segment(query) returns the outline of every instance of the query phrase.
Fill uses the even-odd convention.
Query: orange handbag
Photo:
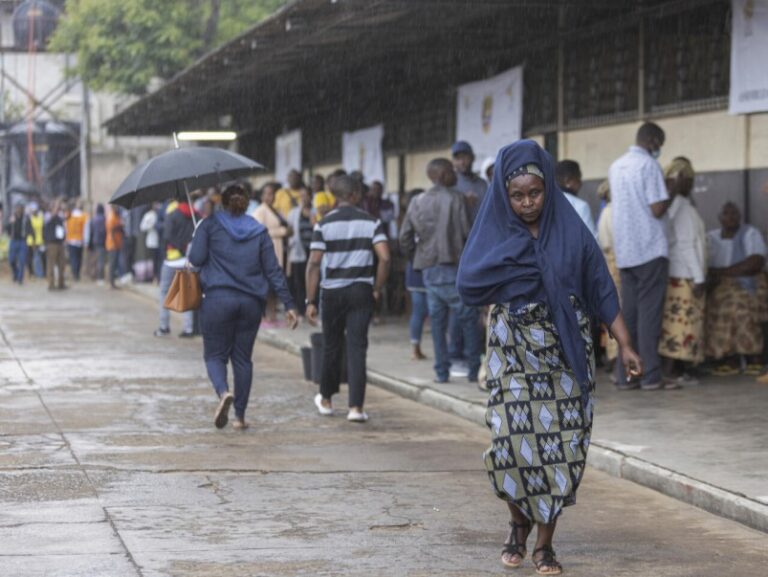
[[[202,301],[202,291],[199,279],[198,273],[185,269],[180,269],[175,272],[173,280],[170,286],[163,304],[164,308],[177,312],[185,312],[198,309]]]

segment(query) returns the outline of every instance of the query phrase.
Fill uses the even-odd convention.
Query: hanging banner
[[[342,162],[344,170],[348,172],[361,171],[364,176],[365,182],[369,184],[375,180],[385,183],[384,157],[382,146],[384,131],[383,125],[378,125],[373,127],[352,132],[344,132],[342,142]]]
[[[301,130],[296,130],[276,137],[275,167],[275,180],[285,184],[288,173],[292,170],[302,171],[302,134]]]
[[[523,67],[519,66],[486,80],[463,85],[458,88],[457,109],[456,140],[465,140],[472,146],[476,156],[475,170],[479,169],[483,161],[489,157],[495,158],[500,148],[520,139],[522,134],[523,88]]]
[[[768,66],[765,59],[768,54],[768,0],[733,0],[732,21],[731,75],[729,113],[734,114],[741,114],[768,111]]]

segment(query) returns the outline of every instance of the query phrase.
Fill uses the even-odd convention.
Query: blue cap
[[[462,140],[454,143],[451,150],[453,156],[462,153],[474,154],[473,150],[471,146],[468,142]]]

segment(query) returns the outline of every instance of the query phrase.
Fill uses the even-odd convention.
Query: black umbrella
[[[213,186],[252,174],[264,166],[248,158],[224,149],[208,147],[187,147],[174,149],[147,160],[136,167],[125,179],[110,199],[110,203],[129,208],[173,198],[181,199],[186,195],[189,202],[189,191]]]

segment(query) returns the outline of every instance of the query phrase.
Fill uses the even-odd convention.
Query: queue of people
[[[740,374],[756,376],[764,372],[762,326],[768,319],[768,287],[765,275],[766,246],[759,229],[742,223],[739,208],[730,201],[723,205],[719,217],[721,228],[707,232],[692,197],[695,174],[692,162],[684,157],[677,157],[663,170],[656,159],[665,141],[664,131],[657,124],[647,123],[638,128],[635,144],[610,167],[608,180],[601,186],[604,199],[609,203],[600,218],[610,222],[609,226],[600,225],[599,240],[608,261],[615,264],[622,302],[631,336],[645,362],[646,371],[642,379],[626,380],[621,365],[617,364],[614,380],[618,388],[651,390],[672,389],[697,382],[697,368],[706,361],[712,374],[722,376]]]
[[[83,202],[78,199],[57,198],[49,202],[39,199],[17,203],[9,220],[9,231],[10,238],[8,258],[14,282],[21,285],[28,278],[47,279],[49,290],[67,289],[67,275],[73,282],[80,282],[84,264],[93,280],[103,279],[103,257],[99,257],[107,242],[104,215],[104,206],[100,204],[96,206],[92,215],[87,215],[83,207]],[[122,220],[114,208],[115,217],[121,227]],[[85,263],[86,256],[90,259],[91,263]]]

